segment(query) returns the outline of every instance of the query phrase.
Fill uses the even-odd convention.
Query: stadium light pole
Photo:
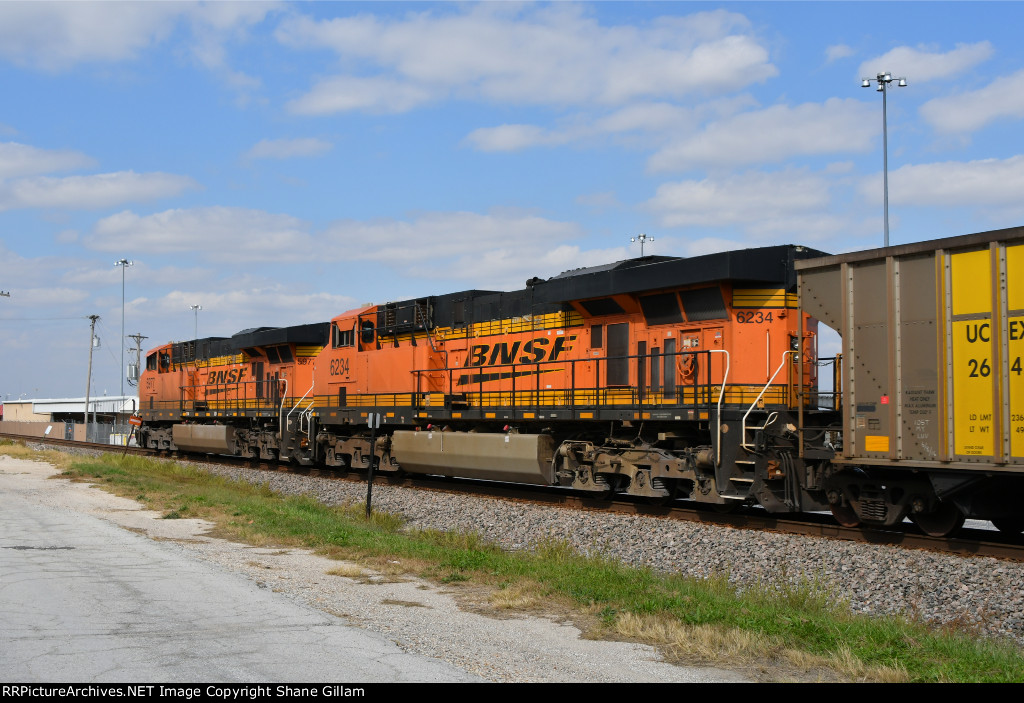
[[[202,309],[201,305],[195,304],[197,305],[191,305],[190,308],[194,313],[195,317],[194,335],[194,339],[198,339],[198,312]]]
[[[120,394],[123,398],[123,389],[125,376],[126,374],[124,364],[124,328],[125,306],[125,271],[127,267],[133,266],[133,261],[123,258],[113,263],[115,267],[121,267],[122,271],[122,304],[121,327],[121,335],[120,339],[121,355],[119,375],[120,377]]]
[[[873,80],[877,83],[877,92],[882,92],[883,112],[883,180],[884,202],[884,246],[889,247],[888,189],[887,170],[887,99],[887,86],[895,80],[899,87],[907,87],[906,78],[893,78],[890,72],[879,72],[876,78],[862,78],[861,87],[868,88]]]
[[[631,242],[639,241],[641,244],[641,259],[644,255],[644,248],[645,242],[649,241],[653,242],[654,238],[642,233],[635,237],[631,237]]]

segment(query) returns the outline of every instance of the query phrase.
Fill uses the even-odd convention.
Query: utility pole
[[[198,339],[198,311],[202,310],[202,306],[198,304],[190,305],[190,309],[194,312],[195,316],[194,339]]]
[[[126,371],[124,364],[124,339],[125,295],[125,271],[127,267],[133,266],[133,261],[123,258],[113,263],[115,267],[121,267],[122,271],[122,304],[121,327],[121,335],[120,342],[121,352],[120,369],[119,373],[121,378],[120,389],[120,393],[123,398],[123,390]]]
[[[85,411],[86,439],[88,442],[89,414],[89,407],[91,387],[91,375],[95,325],[98,319],[100,319],[98,315],[90,315],[88,319],[91,319],[90,332],[89,357],[87,379],[87,388],[85,402]]]
[[[872,80],[877,83],[877,92],[882,92],[883,112],[883,187],[884,199],[883,203],[884,219],[884,246],[889,247],[888,187],[887,142],[887,127],[886,104],[887,88],[890,83],[896,80],[899,87],[907,87],[906,78],[893,78],[890,72],[879,72],[876,78],[863,78],[861,87],[869,87]]]
[[[637,236],[631,238],[631,242],[639,241],[641,244],[641,259],[644,255],[644,246],[647,241],[653,242],[654,238],[649,236],[644,233],[642,233]]]
[[[135,348],[128,350],[136,352],[136,374],[141,373],[141,341],[148,338],[140,333],[133,335],[126,335],[135,341]],[[135,379],[128,378],[129,384],[134,386],[133,380],[137,382],[139,377],[137,374]]]

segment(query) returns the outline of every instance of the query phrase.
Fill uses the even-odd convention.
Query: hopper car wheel
[[[836,521],[844,527],[853,528],[860,525],[860,520],[853,508],[849,506],[845,506],[840,503],[834,503],[830,505],[832,514]]]
[[[958,507],[952,503],[941,503],[934,512],[912,515],[912,519],[925,534],[935,537],[944,537],[960,529],[964,523],[965,517]]]
[[[990,520],[998,530],[1009,535],[1017,535],[1024,532],[1024,518],[1011,517],[1009,518],[998,518]]]

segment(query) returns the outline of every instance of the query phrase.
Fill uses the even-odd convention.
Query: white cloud
[[[173,331],[177,339],[192,339],[196,324],[195,317],[189,306],[196,304],[203,305],[198,314],[198,331],[200,337],[213,336],[227,337],[249,327],[270,326],[287,326],[328,321],[332,317],[357,306],[360,302],[349,296],[300,289],[282,284],[233,287],[226,290],[211,290],[200,285],[188,290],[176,289],[158,297],[133,299],[127,309],[138,317],[159,318],[167,321],[174,320],[178,322],[164,327]]]
[[[337,76],[319,81],[310,92],[287,104],[287,109],[293,113],[303,115],[320,115],[353,110],[365,110],[377,113],[396,113],[408,111],[437,97],[434,91],[404,80],[394,80],[387,78],[365,78],[349,76]]]
[[[994,49],[989,42],[983,41],[973,44],[957,44],[955,49],[948,52],[929,51],[926,47],[914,48],[903,46],[895,48],[880,56],[869,59],[862,63],[858,69],[860,77],[874,78],[879,72],[890,71],[894,77],[906,77],[909,84],[945,78],[968,70],[991,57]]]
[[[602,264],[624,259],[633,256],[625,247],[615,247],[604,249],[588,250],[578,245],[567,244],[553,247],[532,245],[528,247],[512,246],[499,247],[478,253],[464,254],[452,262],[453,269],[467,273],[459,277],[475,287],[498,290],[510,290],[523,289],[525,281],[534,277],[549,278],[566,270]],[[417,266],[420,275],[436,277],[436,271]]]
[[[59,70],[80,61],[114,61],[132,58],[144,47],[162,41],[173,29],[176,17],[184,11],[184,7],[175,3],[164,3],[6,2],[0,4],[0,55],[21,65],[41,68],[45,70]]]
[[[207,284],[214,278],[214,269],[201,267],[161,266],[153,267],[145,260],[133,254],[128,255],[133,264],[124,270],[124,275],[129,291],[141,287],[149,289],[155,286],[166,287]],[[120,303],[120,290],[122,278],[122,268],[111,265],[111,261],[104,259],[78,260],[72,265],[65,268],[58,274],[54,274],[64,284],[84,287],[91,290],[97,290],[107,286],[115,286],[118,292],[118,307]],[[131,239],[120,242],[121,253],[135,251],[148,259],[150,252],[137,247]],[[163,260],[154,256],[153,260],[159,262]]]
[[[427,212],[411,219],[345,220],[334,222],[321,232],[312,232],[308,223],[290,216],[240,208],[212,207],[169,211],[143,216],[127,211],[101,219],[82,243],[93,249],[121,253],[127,240],[135,250],[154,256],[181,254],[192,255],[202,262],[309,262],[313,258],[320,263],[347,262],[371,262],[403,277],[459,279],[488,289],[500,281],[520,287],[526,278],[543,273],[539,268],[578,258],[589,261],[588,254],[573,244],[584,237],[579,225],[516,212],[477,213],[467,212]]]
[[[253,159],[267,158],[280,159],[285,159],[301,157],[315,157],[326,153],[334,147],[332,143],[314,138],[299,138],[293,139],[262,140],[246,152],[245,157]]]
[[[561,106],[590,103],[615,105],[638,99],[726,93],[777,75],[766,50],[749,32],[748,22],[740,15],[721,10],[679,18],[662,18],[644,26],[601,26],[579,5],[562,4],[540,7],[486,4],[406,14],[394,20],[362,15],[317,21],[302,15],[283,21],[276,35],[281,42],[298,49],[329,47],[341,57],[348,73],[319,81],[311,91],[289,105],[299,114],[320,114],[360,109],[379,112],[399,112],[446,97]]]
[[[558,222],[533,215],[516,213],[482,214],[467,212],[426,213],[411,221],[389,219],[373,221],[359,221],[347,220],[334,223],[327,230],[327,238],[346,248],[350,258],[406,263],[447,258],[460,255],[467,250],[482,252],[515,243],[516,247],[531,248],[539,244],[552,245],[582,236],[582,230],[574,223]],[[360,242],[358,247],[349,246]]]
[[[889,173],[889,194],[891,203],[934,207],[993,206],[1019,207],[1021,202],[1020,194],[1024,191],[1024,154],[1004,159],[987,159],[964,162],[943,162],[904,166]],[[861,182],[861,194],[871,201],[878,200],[882,191],[881,174]]]
[[[595,121],[594,127],[595,131],[605,133],[617,133],[635,131],[653,131],[657,132],[685,130],[696,122],[697,114],[720,104],[723,101],[715,101],[695,110],[666,103],[642,103],[629,105]]]
[[[568,134],[553,132],[534,125],[512,124],[507,124],[496,127],[479,128],[467,135],[464,141],[479,150],[486,152],[494,152],[515,151],[534,146],[563,144],[571,138]]]
[[[68,150],[46,150],[15,142],[0,143],[0,180],[23,176],[28,176],[87,167],[93,165],[93,159],[79,152]]]
[[[740,110],[757,104],[749,94],[732,97],[706,101],[695,107],[684,107],[662,102],[635,103],[596,118],[581,114],[565,120],[558,129],[547,129],[534,125],[516,124],[473,130],[463,142],[482,151],[516,151],[531,147],[559,145],[571,142],[611,135],[630,139],[632,144],[638,141],[663,143],[668,135],[692,132],[703,118],[730,116]]]
[[[759,111],[743,113],[708,126],[700,133],[690,135],[663,148],[651,157],[649,164],[652,171],[683,170],[699,165],[732,165],[783,161],[796,156],[844,152],[867,151],[872,148],[872,139],[879,130],[874,107],[853,99],[831,98],[823,104],[808,103],[794,107],[776,105]]]
[[[464,138],[464,143],[484,152],[515,151],[537,146],[554,146],[597,136],[630,132],[653,133],[683,130],[696,123],[696,113],[720,110],[723,102],[735,103],[735,101],[712,101],[697,109],[686,108],[664,103],[643,103],[630,105],[594,120],[578,116],[559,129],[546,129],[535,125],[517,124],[508,124],[495,127],[476,129]]]
[[[81,62],[114,62],[134,59],[147,49],[167,41],[181,25],[192,30],[183,41],[189,45],[189,51],[199,64],[222,75],[235,87],[251,87],[258,84],[257,80],[230,69],[226,63],[223,44],[230,39],[242,37],[245,29],[260,22],[279,7],[278,3],[262,2],[225,2],[195,3],[173,2],[0,2],[0,57],[22,66],[54,72],[65,70]]]
[[[91,209],[104,208],[128,202],[151,200],[176,195],[185,190],[199,186],[192,178],[164,173],[148,173],[138,174],[131,171],[80,176],[73,176],[58,178],[45,176],[17,179],[0,184],[0,211],[23,208],[46,208]]]
[[[52,306],[59,309],[65,309],[69,306],[82,302],[89,297],[89,293],[83,289],[55,287],[41,287],[37,288],[20,288],[13,291],[11,299],[5,299],[5,306],[12,303],[14,307],[23,309],[29,312],[38,314],[40,308],[47,306]],[[85,343],[88,344],[88,334],[85,334]]]
[[[832,45],[826,48],[826,58],[829,63],[851,56],[855,53],[852,48],[844,44],[838,44],[836,45]]]
[[[556,221],[525,213],[501,212],[482,214],[467,212],[424,213],[411,220],[341,221],[332,224],[326,233],[327,249],[348,252],[347,258],[374,261],[395,269],[404,277],[445,279],[462,281],[468,287],[503,290],[521,288],[527,279],[535,276],[548,277],[569,268],[605,262],[626,256],[625,249],[587,250],[574,242],[584,238],[584,231],[575,223]]]
[[[39,281],[53,281],[59,278],[59,272],[66,267],[74,264],[74,260],[70,258],[63,259],[58,257],[36,257],[26,258],[6,247],[3,242],[0,242],[0,280],[5,291],[38,285]],[[27,240],[11,241],[16,245],[24,246],[30,244]]]
[[[920,107],[920,114],[938,131],[944,133],[974,131],[997,119],[1004,118],[1024,119],[1024,69],[1011,75],[998,78],[988,85],[977,90],[951,96],[932,99]]]
[[[257,210],[227,207],[208,207],[191,209],[175,209],[145,216],[126,211],[102,219],[95,225],[93,233],[85,238],[85,243],[92,248],[104,251],[121,251],[129,238],[135,248],[155,255],[177,253],[193,254],[201,260],[230,260],[235,262],[308,260],[315,248],[306,223],[294,217]]]
[[[645,208],[657,214],[662,225],[670,227],[705,226],[742,226],[751,233],[768,233],[779,229],[796,228],[804,230],[812,226],[831,203],[827,180],[804,171],[790,170],[776,173],[750,172],[717,180],[707,179],[665,183],[658,188],[654,197],[645,203]]]

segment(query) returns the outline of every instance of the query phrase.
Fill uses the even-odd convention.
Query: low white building
[[[28,399],[4,402],[2,406],[0,432],[39,437],[45,436],[86,441],[86,416],[85,397],[80,398]],[[128,417],[139,408],[138,396],[128,396],[108,396],[90,397],[88,421],[98,423],[100,427],[88,434],[97,436],[103,442],[123,443],[128,433]]]

